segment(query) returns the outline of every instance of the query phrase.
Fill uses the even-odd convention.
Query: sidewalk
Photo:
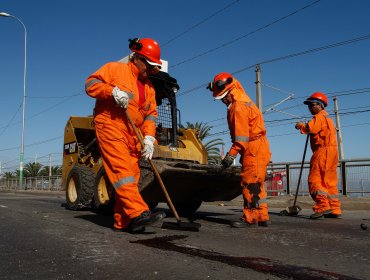
[[[339,196],[342,203],[342,210],[359,210],[370,211],[370,195],[363,197],[353,197]],[[278,196],[271,196],[267,197],[268,208],[281,208],[282,210],[289,206],[293,205],[294,199],[294,195],[282,195]],[[58,197],[65,197],[65,191],[54,191],[26,190],[21,190],[16,192],[18,193],[27,194],[50,195]],[[206,204],[218,205],[227,206],[236,206],[243,207],[243,200],[242,196],[238,196],[238,197],[231,201],[204,202]],[[311,197],[306,195],[307,196],[298,196],[297,200],[297,204],[303,209],[312,209],[313,201]],[[6,192],[12,192],[10,191],[3,191]]]
[[[342,210],[363,210],[370,211],[370,196],[362,197],[353,197],[339,196],[342,204]],[[267,197],[267,203],[269,208],[279,208],[283,209],[288,206],[292,206],[294,201],[294,195],[288,196],[283,195],[281,196],[273,196]],[[303,209],[312,209],[313,203],[313,199],[309,196],[298,196],[297,200],[297,204]],[[241,207],[243,206],[243,200],[242,196],[240,196],[231,201],[218,202],[219,204],[223,203],[225,206],[232,205],[237,205]]]

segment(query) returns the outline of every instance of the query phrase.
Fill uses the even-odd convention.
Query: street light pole
[[[21,143],[20,160],[20,164],[19,171],[20,169],[19,180],[19,185],[21,189],[23,185],[23,177],[24,155],[24,135],[25,121],[25,117],[26,85],[26,65],[27,58],[26,60],[27,48],[27,31],[25,26],[23,22],[17,17],[13,15],[4,12],[0,12],[0,16],[5,17],[10,17],[16,19],[23,26],[24,30],[24,72],[23,87],[23,91],[22,112],[22,130]]]

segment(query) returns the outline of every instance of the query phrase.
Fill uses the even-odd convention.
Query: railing
[[[357,196],[370,195],[370,158],[366,159],[360,159],[344,160],[338,163],[338,180],[339,178],[338,187],[339,191],[342,195]],[[288,195],[295,194],[301,165],[301,162],[286,162],[284,163],[272,163],[268,166],[267,179],[265,183],[266,189],[269,195],[275,196],[276,195]],[[309,173],[309,162],[305,162],[303,166],[301,183],[299,189],[299,195],[309,195],[307,178]]]
[[[25,177],[23,182],[23,186],[21,189],[19,186],[19,180],[18,178],[0,179],[0,190],[39,190],[56,191],[60,191],[61,189],[61,175],[57,175],[55,176],[51,176],[29,177]]]
[[[338,166],[338,187],[339,191],[342,195],[357,196],[361,196],[370,195],[370,158],[365,159],[357,159],[341,161]],[[268,166],[267,179],[265,183],[266,190],[270,196],[285,195],[295,195],[301,164],[301,162],[283,162],[281,163],[272,163]],[[19,182],[18,178],[4,179],[0,179],[0,190],[36,190],[61,191],[61,175],[58,176],[26,177],[22,188],[19,188]],[[301,183],[299,189],[299,195],[309,195],[307,179],[309,172],[309,162],[305,162],[303,166]]]

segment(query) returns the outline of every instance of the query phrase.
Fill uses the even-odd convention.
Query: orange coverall
[[[314,212],[322,212],[331,209],[333,214],[337,215],[341,214],[341,204],[338,195],[338,190],[337,186],[338,182],[337,170],[338,164],[338,155],[336,135],[336,129],[333,121],[325,110],[322,110],[315,115],[312,120],[308,122],[307,126],[300,128],[301,133],[305,134],[310,133],[310,143],[313,154],[310,163],[310,171],[308,179],[309,191],[311,196],[315,202],[313,209]]]
[[[239,153],[241,155],[240,162],[242,166],[241,177],[241,184],[244,201],[243,218],[247,223],[255,223],[269,220],[268,209],[266,198],[267,195],[264,186],[265,177],[268,163],[269,163],[271,156],[269,145],[266,135],[266,131],[261,111],[256,106],[246,94],[239,82],[234,79],[235,86],[231,89],[230,93],[233,100],[228,109],[227,119],[231,137],[233,143],[229,151],[230,155],[235,156]]]
[[[138,189],[138,183],[140,175],[139,163],[140,153],[140,143],[125,115],[124,109],[117,106],[112,95],[112,90],[116,86],[129,94],[129,104],[127,109],[136,126],[141,130],[144,136],[149,135],[155,137],[156,120],[158,116],[155,98],[155,92],[153,87],[149,80],[144,81],[138,86],[139,81],[138,78],[139,69],[132,63],[109,62],[87,78],[85,86],[87,95],[97,99],[94,111],[94,120],[96,135],[100,148],[103,164],[108,177],[115,189],[114,227],[118,229],[127,228],[131,220],[149,209],[147,205],[142,198]]]

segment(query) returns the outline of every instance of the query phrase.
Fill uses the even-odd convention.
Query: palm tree
[[[42,168],[42,164],[41,164],[37,162],[29,162],[31,163],[27,163],[24,168],[24,172],[26,177],[35,177],[40,175],[40,172]]]
[[[212,127],[213,126],[208,126],[204,124],[201,122],[197,122],[194,124],[187,122],[185,127],[182,125],[180,125],[180,128],[188,128],[196,130],[197,138],[202,141],[205,140],[203,139],[210,135],[210,131]]]
[[[4,175],[5,178],[8,179],[15,178],[15,174],[12,172],[5,172]]]
[[[219,146],[223,146],[224,144],[224,143],[221,138],[217,138],[212,140],[211,140],[206,143],[205,142],[205,147],[208,153],[208,162],[211,164],[217,164],[221,163],[221,159],[222,160]]]
[[[216,164],[221,162],[220,146],[224,145],[224,143],[221,138],[217,138],[204,143],[204,145],[208,154],[208,162],[212,164]],[[199,140],[203,142],[204,139],[210,136],[210,132],[212,128],[212,126],[206,125],[201,122],[197,122],[194,124],[187,122],[185,127],[182,125],[180,125],[180,128],[190,128],[195,130],[196,131],[196,135]]]
[[[52,176],[57,175],[61,175],[62,173],[62,168],[58,165],[54,165],[56,166],[51,166],[51,174]],[[49,176],[49,166],[43,166],[43,167],[40,171],[39,176]]]

